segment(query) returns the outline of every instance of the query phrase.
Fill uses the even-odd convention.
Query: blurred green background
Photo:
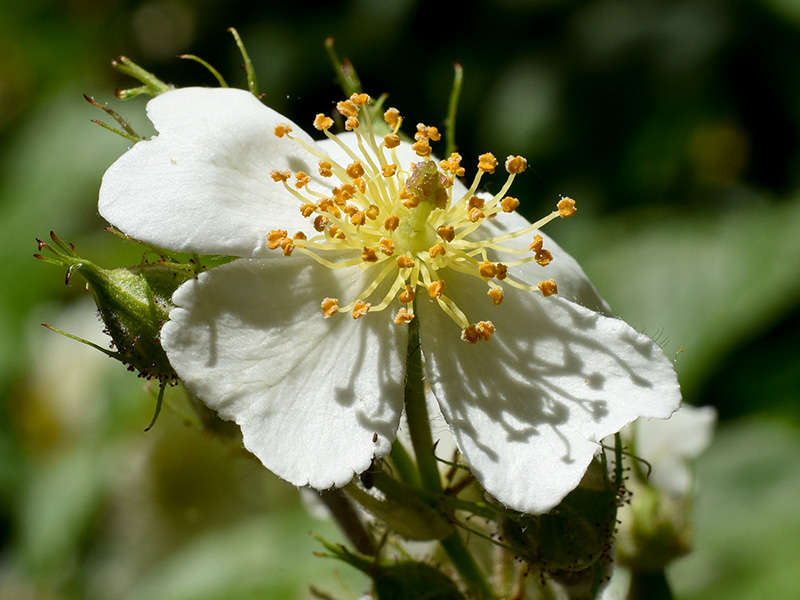
[[[96,193],[104,170],[129,144],[89,122],[104,115],[81,99],[84,92],[110,104],[148,133],[141,100],[115,101],[112,90],[134,84],[110,69],[110,60],[123,53],[166,80],[181,85],[215,85],[201,66],[175,58],[184,51],[200,55],[218,67],[233,85],[244,86],[239,55],[225,28],[237,26],[253,59],[268,104],[301,124],[340,97],[322,42],[332,34],[372,95],[386,92],[410,123],[443,124],[455,60],[464,67],[465,80],[458,119],[458,145],[463,156],[523,154],[532,167],[513,187],[527,216],[540,215],[560,193],[578,199],[579,217],[547,228],[577,258],[619,316],[653,337],[675,358],[688,403],[717,406],[721,419],[714,444],[698,463],[700,494],[696,508],[696,552],[669,571],[679,599],[800,598],[800,257],[800,3],[793,0],[508,0],[451,4],[403,0],[260,4],[239,1],[5,0],[0,5],[0,380],[0,597],[12,599],[199,599],[306,598],[310,581],[341,597],[355,598],[360,588],[346,568],[310,556],[319,546],[304,533],[309,530],[337,539],[329,523],[309,518],[292,487],[277,481],[255,463],[188,427],[177,390],[153,431],[143,433],[154,407],[153,391],[104,355],[41,328],[43,321],[106,345],[79,276],[65,287],[64,273],[31,258],[51,228],[103,267],[138,262],[142,250],[108,235],[96,210]]]

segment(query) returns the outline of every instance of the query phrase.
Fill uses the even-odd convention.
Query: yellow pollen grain
[[[393,214],[388,216],[384,219],[383,226],[387,231],[392,231],[396,230],[399,225],[399,217]]]
[[[377,205],[371,204],[365,211],[366,216],[371,220],[376,220],[380,213],[380,209]]]
[[[368,104],[370,101],[370,96],[365,93],[355,93],[351,95],[350,100],[359,107]]]
[[[410,285],[407,285],[403,291],[399,295],[399,301],[406,304],[412,302],[415,296],[414,288]]]
[[[271,178],[276,182],[285,182],[291,177],[291,173],[287,170],[283,171],[273,170],[270,174]]]
[[[375,249],[370,247],[363,247],[361,257],[363,261],[368,262],[377,262],[378,258]]]
[[[402,269],[411,268],[413,267],[415,263],[413,259],[405,254],[398,257],[396,262],[398,267]]]
[[[455,232],[454,227],[450,226],[441,226],[437,228],[437,233],[445,242],[452,242],[455,236]]]
[[[490,153],[485,153],[479,157],[478,169],[483,172],[486,172],[493,175],[498,164],[498,162],[494,155]]]
[[[301,189],[307,185],[310,181],[310,176],[302,171],[298,171],[295,176],[296,179],[295,186],[297,189]]]
[[[274,127],[274,133],[278,138],[282,138],[293,130],[290,124],[280,124]]]
[[[506,196],[500,203],[502,210],[507,213],[511,213],[519,207],[520,201],[516,198],[510,196]]]
[[[393,130],[397,130],[400,126],[402,122],[402,118],[398,109],[394,108],[390,108],[384,112],[384,118],[387,123]]]
[[[346,174],[352,179],[354,179],[363,176],[365,171],[362,165],[359,161],[355,161],[348,165],[345,170]]]
[[[559,213],[562,218],[569,217],[573,215],[577,212],[576,203],[573,199],[568,197],[564,197],[559,202],[557,206]]]
[[[345,124],[345,128],[348,132],[356,129],[360,126],[360,122],[358,118],[353,116],[347,118]]]
[[[441,244],[437,244],[429,248],[429,255],[432,260],[438,256],[443,256],[446,252],[445,247]]]
[[[423,157],[427,157],[431,155],[432,149],[428,143],[427,139],[421,139],[413,144],[412,148],[418,156]]]
[[[502,289],[498,288],[490,288],[486,294],[493,300],[494,305],[500,305],[504,298],[504,294]]]
[[[392,149],[397,147],[400,145],[401,141],[399,136],[395,134],[388,134],[384,136],[384,144],[387,148]]]
[[[496,275],[497,271],[496,265],[487,260],[479,266],[479,272],[482,277],[488,278],[492,278]]]
[[[505,163],[506,170],[511,174],[518,174],[524,172],[527,168],[527,161],[524,157],[520,156],[508,156]]]
[[[319,167],[318,171],[321,176],[326,177],[332,177],[332,166],[330,162],[321,159],[318,163]]]
[[[322,113],[316,115],[313,125],[316,129],[321,130],[326,130],[333,126],[334,123],[333,120]]]
[[[336,106],[338,111],[345,117],[352,117],[357,116],[358,112],[358,108],[351,100],[339,101]]]
[[[397,170],[397,165],[393,163],[391,164],[386,164],[381,167],[382,175],[387,178],[392,177],[396,174]]]
[[[433,282],[429,285],[428,290],[430,298],[435,299],[441,297],[442,295],[445,284],[445,280],[440,280]]]
[[[326,298],[322,301],[321,306],[323,313],[324,318],[328,318],[337,313],[339,309],[339,303],[337,299],[331,298]]]
[[[379,249],[384,255],[391,256],[394,252],[395,245],[393,241],[387,238],[381,238],[379,242]]]
[[[542,293],[544,297],[550,296],[557,293],[557,285],[554,279],[551,279],[540,282],[537,287]]]
[[[485,217],[485,215],[480,209],[476,208],[470,208],[468,215],[468,220],[474,223]]]
[[[268,248],[273,250],[278,248],[281,240],[287,237],[287,230],[271,230],[267,235],[267,244]]]
[[[358,319],[366,315],[370,311],[371,304],[361,301],[357,301],[355,304],[351,314],[353,319]]]
[[[394,322],[399,325],[413,320],[414,316],[413,314],[408,312],[404,306],[398,312],[395,317]]]

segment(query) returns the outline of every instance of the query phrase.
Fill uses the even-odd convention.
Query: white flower
[[[435,162],[425,164],[409,145],[374,137],[366,113],[349,100],[339,106],[353,132],[334,137],[321,114],[315,123],[329,138],[318,143],[244,90],[187,88],[159,95],[146,106],[159,136],[136,144],[106,172],[100,192],[99,212],[110,222],[134,238],[174,250],[242,257],[184,284],[174,295],[176,306],[162,332],[162,342],[175,369],[188,387],[224,418],[233,419],[242,427],[245,446],[282,479],[320,489],[344,485],[391,449],[402,411],[408,319],[418,318],[427,378],[462,452],[478,480],[501,502],[520,511],[543,512],[558,503],[579,481],[602,439],[640,416],[667,418],[679,405],[680,393],[673,367],[656,344],[621,321],[603,314],[605,306],[575,261],[546,236],[532,244],[536,226],[559,216],[558,210],[533,226],[513,212],[513,201],[501,205],[514,174],[498,196],[469,203],[484,171],[493,172],[490,155],[482,156],[482,169],[469,190],[454,176],[462,173],[455,157],[440,167],[451,172],[452,186]],[[428,141],[439,137],[435,129],[419,126],[415,149],[424,156]],[[553,279],[559,292],[546,298],[536,282]],[[524,171],[524,159],[510,159],[509,173]],[[395,132],[401,120],[394,111],[386,117]]]

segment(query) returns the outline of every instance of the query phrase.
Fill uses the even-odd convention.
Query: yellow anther
[[[358,112],[358,107],[350,100],[345,100],[337,103],[336,108],[343,116],[348,117],[352,117],[357,116]]]
[[[303,217],[307,218],[316,211],[317,207],[315,204],[309,203],[301,206],[300,210]]]
[[[413,314],[408,312],[405,307],[402,307],[396,315],[394,322],[399,325],[413,320],[414,316]]]
[[[267,244],[268,248],[273,250],[279,247],[280,241],[287,237],[287,230],[271,230],[267,235]]]
[[[387,123],[393,130],[398,130],[402,122],[402,118],[398,109],[394,108],[390,108],[384,112],[384,118]]]
[[[318,171],[321,176],[326,177],[332,177],[332,166],[330,162],[323,160],[319,160],[319,167]]]
[[[480,209],[476,208],[470,208],[468,215],[468,220],[474,223],[485,217],[485,215]]]
[[[524,172],[527,168],[527,161],[524,157],[520,156],[508,156],[506,160],[505,165],[507,171],[512,174],[518,174]]]
[[[504,298],[504,294],[502,289],[498,288],[490,288],[486,294],[493,300],[494,305],[500,305]]]
[[[334,123],[333,120],[322,113],[316,115],[313,125],[316,129],[321,130],[326,130],[333,126]]]
[[[455,236],[454,227],[450,226],[441,226],[437,229],[437,233],[445,242],[452,242]]]
[[[427,139],[421,139],[413,144],[412,148],[418,156],[423,157],[427,157],[431,155],[432,149],[428,143]]]
[[[568,197],[564,197],[559,202],[557,206],[559,213],[562,218],[572,216],[577,212],[576,203],[573,199]]]
[[[342,239],[346,239],[346,236],[344,232],[340,230],[337,224],[333,224],[328,228],[328,232],[331,238]]]
[[[386,164],[382,166],[381,170],[384,177],[391,177],[395,175],[397,171],[397,165],[393,163],[391,164]]]
[[[490,321],[481,321],[475,326],[480,336],[482,341],[488,341],[495,330],[494,324]]]
[[[459,165],[463,157],[458,153],[453,153],[448,159],[440,162],[440,166],[442,169],[451,173],[455,176],[463,176],[465,173],[465,169]]]
[[[429,295],[431,299],[435,299],[441,297],[445,284],[445,280],[438,280],[430,284],[428,288]]]
[[[520,203],[518,199],[513,197],[507,196],[500,203],[502,210],[507,213],[513,212],[518,207]]]
[[[495,277],[499,280],[504,280],[507,276],[508,267],[502,263],[498,263],[495,265],[496,269],[496,273]]]
[[[415,263],[413,259],[405,254],[398,257],[396,261],[399,268],[404,269],[413,267]]]
[[[415,294],[414,289],[412,285],[407,285],[403,291],[399,295],[399,301],[402,303],[409,303],[414,300]]]
[[[314,229],[319,232],[323,232],[326,228],[329,222],[327,218],[319,214],[315,219],[313,225]]]
[[[400,192],[399,196],[402,201],[403,206],[410,209],[415,208],[419,205],[420,201],[419,197],[409,192],[406,188],[402,188]]]
[[[368,247],[363,247],[362,250],[361,259],[365,262],[377,262],[378,258],[374,248]]]
[[[274,133],[278,138],[282,138],[293,130],[290,124],[280,124],[274,127]]]
[[[358,212],[358,208],[356,206],[352,205],[343,205],[341,211],[351,217],[357,212]]]
[[[294,242],[289,238],[285,238],[280,241],[280,244],[279,244],[283,251],[284,256],[290,256],[294,250],[295,246]]]
[[[490,153],[485,153],[479,157],[478,170],[492,174],[493,174],[498,164],[498,162],[494,155]]]
[[[351,216],[350,220],[351,224],[356,225],[354,226],[359,226],[363,225],[366,221],[366,214],[362,211],[357,211]]]
[[[322,211],[327,212],[337,218],[341,215],[341,211],[331,198],[325,198],[318,203],[318,209]]]
[[[381,238],[379,242],[379,249],[384,255],[391,256],[394,252],[394,248],[395,246],[393,241],[387,238]]]
[[[437,244],[429,248],[429,255],[431,259],[444,255],[446,251],[445,247],[441,244]]]
[[[528,248],[535,253],[535,261],[542,266],[548,265],[553,259],[552,254],[547,250],[543,248],[543,238],[539,235],[534,235],[534,242]]]
[[[347,175],[352,179],[354,179],[363,176],[365,171],[362,165],[359,161],[355,161],[347,166],[345,170]]]
[[[461,339],[471,344],[475,344],[479,341],[488,341],[495,330],[494,325],[489,321],[482,321],[474,325],[470,325],[462,331]]]
[[[301,189],[307,185],[310,181],[310,176],[302,171],[298,171],[295,176],[296,179],[295,186],[297,189]]]
[[[357,94],[355,93],[351,95],[350,100],[359,107],[368,104],[370,101],[370,96],[365,93]]]
[[[370,311],[371,304],[361,301],[357,301],[355,304],[351,314],[353,319],[358,319],[366,315]]]
[[[297,231],[293,236],[293,240],[307,240],[307,238],[306,234],[300,231]]]
[[[273,170],[270,175],[274,182],[284,182],[288,180],[291,176],[291,174],[288,170],[282,171]]]
[[[393,214],[388,216],[384,219],[383,226],[387,231],[392,231],[396,230],[399,224],[399,217]]]
[[[398,135],[394,134],[388,134],[384,136],[384,144],[387,148],[392,149],[397,147],[400,145],[401,141]]]
[[[365,211],[366,216],[371,220],[376,220],[380,213],[380,209],[377,205],[371,204]]]
[[[348,200],[349,200],[355,195],[356,189],[354,185],[348,183],[333,189],[334,198],[337,204],[342,204]]]
[[[348,132],[356,129],[360,126],[360,122],[358,118],[353,116],[354,117],[348,117],[345,122],[345,128]]]
[[[473,195],[468,202],[468,208],[483,208],[485,204],[485,200],[477,195]]]
[[[337,313],[339,309],[339,303],[337,299],[331,298],[326,298],[322,301],[321,306],[323,313],[324,318],[328,318]]]
[[[537,287],[542,293],[546,297],[557,293],[557,283],[552,279],[540,282]]]
[[[490,261],[486,260],[479,267],[479,272],[481,276],[487,278],[492,278],[496,276],[497,270],[496,265]]]
[[[432,141],[438,141],[441,139],[441,135],[437,127],[431,126],[427,128],[428,137]]]
[[[422,140],[428,139],[428,134],[426,125],[422,123],[418,123],[416,127],[417,131],[414,136],[415,140],[419,141]]]
[[[366,192],[366,182],[364,178],[363,177],[360,177],[353,179],[353,184],[362,194]]]

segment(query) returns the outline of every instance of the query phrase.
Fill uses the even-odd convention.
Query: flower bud
[[[617,491],[607,477],[605,466],[596,458],[590,465],[579,486],[565,497],[560,504],[546,514],[529,516],[507,512],[500,521],[502,541],[514,550],[519,557],[540,569],[551,573],[559,570],[578,571],[589,568],[608,552],[615,527],[618,501]]]

